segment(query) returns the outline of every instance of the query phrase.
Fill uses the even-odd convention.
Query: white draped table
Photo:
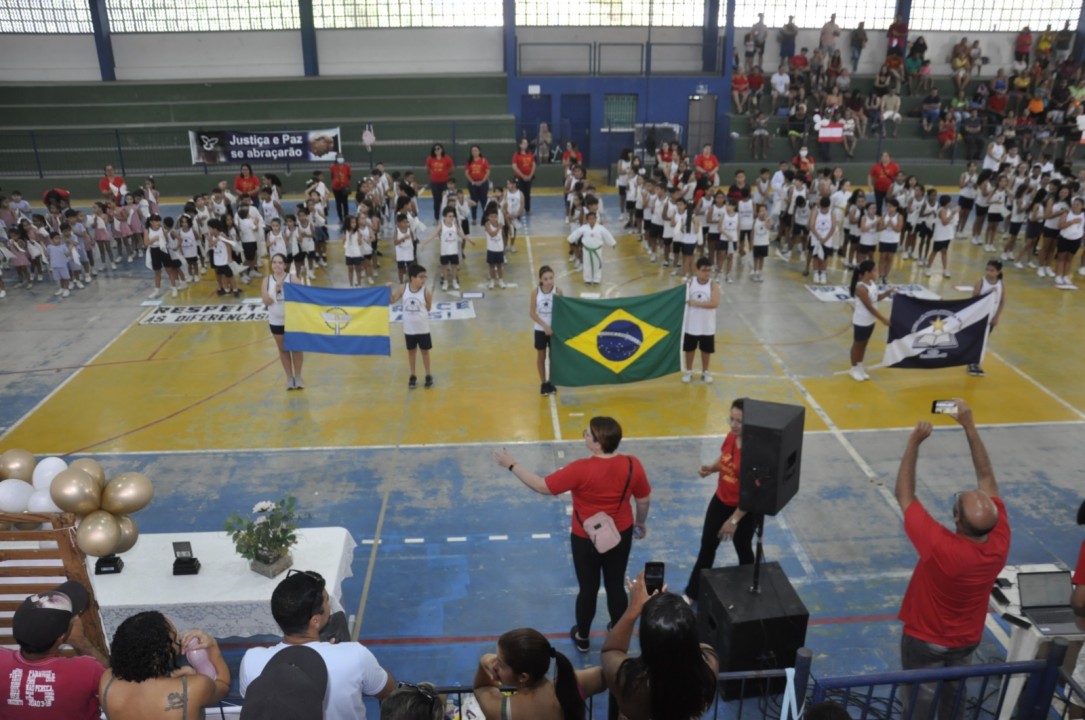
[[[106,638],[110,641],[119,624],[128,617],[141,611],[158,610],[170,619],[178,630],[201,629],[216,637],[280,635],[281,631],[272,617],[270,603],[273,590],[286,576],[285,572],[271,580],[250,570],[247,561],[238,555],[226,532],[180,532],[160,534],[141,534],[135,547],[121,556],[124,562],[123,572],[116,575],[94,575],[95,557],[87,558],[88,570],[101,611]],[[324,577],[333,606],[339,606],[342,595],[342,581],[352,575],[352,556],[356,543],[344,527],[298,529],[298,544],[291,549],[294,569],[316,571]],[[199,574],[174,576],[172,572],[174,558],[172,542],[190,541],[193,554],[201,563]]]

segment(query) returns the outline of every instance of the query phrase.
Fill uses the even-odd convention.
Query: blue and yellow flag
[[[672,289],[644,296],[616,299],[596,300],[556,297],[554,304],[551,345],[551,378],[556,385],[575,386],[633,382],[662,376],[681,370],[681,347],[686,291],[685,284]]]
[[[283,286],[285,305],[285,325],[284,346],[286,350],[351,355],[390,355],[389,319],[390,289],[386,287],[367,289],[335,289],[304,286],[299,283],[287,283]]]

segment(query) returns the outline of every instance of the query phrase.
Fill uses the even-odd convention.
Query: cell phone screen
[[[665,567],[663,562],[647,562],[645,565],[645,578],[646,588],[649,594],[662,590],[664,582],[664,575]]]
[[[958,410],[957,402],[953,400],[936,400],[932,402],[931,411],[932,414],[943,414],[956,415]]]

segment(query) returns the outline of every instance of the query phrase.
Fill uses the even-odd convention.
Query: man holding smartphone
[[[951,532],[930,515],[915,495],[918,448],[932,433],[931,423],[920,421],[909,438],[898,472],[895,493],[904,516],[904,530],[920,556],[903,600],[899,616],[904,625],[901,644],[902,669],[949,667],[968,664],[982,637],[991,587],[1006,563],[1010,541],[1010,529],[1005,506],[1001,500],[990,459],[973,420],[971,408],[964,400],[956,399],[956,412],[946,412],[964,428],[977,478],[977,488],[954,494],[952,511],[956,530]],[[916,706],[910,715],[907,707],[914,697],[911,689],[902,690],[906,716],[928,718],[938,683],[922,684],[914,700]],[[940,690],[938,718],[951,720],[956,703],[958,682],[945,682]]]

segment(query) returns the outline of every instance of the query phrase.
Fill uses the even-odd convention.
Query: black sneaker
[[[577,627],[575,624],[570,631],[570,636],[577,650],[582,653],[587,653],[590,649],[590,640],[587,638],[581,638],[577,632]]]
[[[424,388],[432,388],[434,385],[434,378],[430,375],[425,375]]]
[[[979,364],[972,364],[968,366],[968,373],[973,376],[981,377],[985,376],[985,373]]]
[[[549,390],[548,383],[544,382],[540,384],[540,394],[544,396],[549,395]]]
[[[234,297],[236,298],[240,298],[241,296],[241,291],[239,290],[235,290],[233,293]]]
[[[216,291],[218,296],[225,296],[227,293],[227,291],[221,288]]]
[[[556,388],[553,384],[553,383],[548,381],[546,384],[547,388],[547,394],[555,394],[556,392]]]
[[[408,386],[409,389],[413,389],[417,387],[417,378],[415,375],[411,375],[409,379]]]

